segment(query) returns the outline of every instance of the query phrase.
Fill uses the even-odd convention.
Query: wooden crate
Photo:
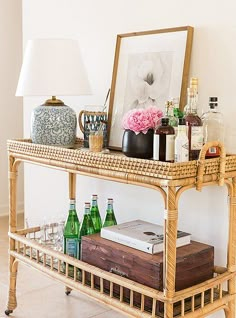
[[[101,238],[99,234],[82,237],[82,260],[90,264],[105,270],[127,278],[158,290],[163,290],[163,252],[153,255]],[[177,248],[177,255],[176,286],[176,290],[180,290],[202,282],[213,277],[214,265],[214,248],[215,247],[191,240],[191,244]],[[134,297],[134,304],[139,307],[141,300],[137,293]],[[119,298],[120,291],[118,286],[113,286],[114,294]],[[145,304],[146,309],[151,309],[151,302],[147,297]],[[109,282],[104,282],[104,288],[109,293]],[[129,291],[124,290],[124,296],[129,302]],[[163,310],[163,307],[160,302],[157,306],[158,313]],[[95,286],[99,287],[100,282],[95,276]],[[86,277],[88,285],[90,282],[90,278],[88,274]]]

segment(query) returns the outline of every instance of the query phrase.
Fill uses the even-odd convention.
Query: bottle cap
[[[161,124],[169,124],[169,118],[165,117],[161,118]]]
[[[113,203],[113,198],[108,198],[107,201],[111,203],[112,201]]]
[[[209,97],[209,102],[218,102],[218,97]]]
[[[198,78],[196,77],[191,77],[190,80],[190,87],[195,86],[199,85],[198,84]]]
[[[90,202],[85,202],[84,205],[85,208],[90,208]]]
[[[212,109],[218,106],[218,98],[216,97],[209,97],[209,105],[211,109]]]
[[[98,197],[98,195],[96,194],[92,194],[92,199],[97,199]]]
[[[178,124],[181,125],[186,125],[186,121],[185,118],[179,118]]]

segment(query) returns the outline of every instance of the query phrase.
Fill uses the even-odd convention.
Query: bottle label
[[[159,156],[160,140],[159,135],[155,134],[154,135],[153,150],[153,159],[155,160],[159,160]]]
[[[174,147],[175,135],[166,135],[166,161],[173,161],[174,159]]]
[[[175,162],[187,162],[189,159],[189,144],[187,136],[185,137],[187,138],[178,138],[178,136],[175,140]]]
[[[220,155],[220,151],[219,147],[215,146],[217,147],[211,147],[207,150],[206,155],[206,156],[211,157],[215,157]]]
[[[97,199],[92,199],[92,206],[94,206],[92,207],[97,206]]]
[[[69,209],[71,210],[75,210],[75,203],[70,203],[70,205]]]
[[[66,254],[70,256],[78,259],[79,255],[79,251],[78,244],[79,243],[77,238],[65,238],[65,250],[64,248],[65,254]]]
[[[203,127],[201,126],[192,126],[190,127],[191,131],[191,150],[200,150],[202,148],[203,144]]]
[[[174,146],[175,136],[174,134],[172,135],[167,135],[163,136],[162,134],[162,137],[165,137],[165,150],[164,148],[165,156],[165,161],[174,161]],[[160,160],[160,147],[162,146],[160,140],[161,140],[161,136],[157,134],[154,135],[153,152],[153,159],[156,160]]]

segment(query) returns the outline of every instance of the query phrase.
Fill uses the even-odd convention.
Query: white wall
[[[0,93],[1,97],[0,108],[0,153],[1,151],[0,161],[0,215],[8,214],[8,165],[6,143],[7,139],[22,138],[23,130],[23,114],[22,99],[16,98],[15,93],[19,72],[21,64],[22,54],[22,5],[20,0],[0,0],[0,37],[1,41],[0,60]],[[19,183],[19,192],[17,200],[18,206],[18,210],[23,211],[23,177],[21,176]]]
[[[198,76],[200,80],[200,108],[207,109],[208,96],[215,95],[219,97],[220,105],[228,127],[234,126],[236,111],[234,103],[234,95],[236,79],[236,64],[234,56],[236,49],[236,23],[235,16],[236,4],[234,0],[223,1],[219,0],[197,1],[181,0],[177,1],[143,0],[98,0],[43,0],[39,1],[23,0],[23,11],[24,15],[23,26],[24,43],[31,38],[66,37],[79,39],[84,59],[93,91],[93,95],[89,97],[64,98],[65,102],[73,107],[78,113],[86,104],[103,103],[108,88],[110,87],[116,38],[116,34],[131,32],[187,25],[195,27],[190,76]],[[184,193],[180,202],[180,213],[179,228],[191,232],[194,239],[215,245],[216,264],[225,266],[227,237],[227,207],[226,188],[210,187],[200,193],[193,190]],[[163,204],[159,195],[153,190],[119,184],[78,176],[77,199],[77,209],[81,218],[84,201],[89,200],[92,193],[98,193],[101,213],[104,217],[105,201],[107,197],[113,197],[118,221],[120,222],[134,218],[142,218],[149,221],[162,222],[163,210]],[[68,211],[68,203],[67,176],[61,172],[28,165],[25,174],[25,202],[26,214],[32,224],[44,216]],[[34,106],[42,102],[44,98],[25,99],[24,110],[24,129],[25,137],[29,137],[30,112]],[[213,317],[223,317],[223,313],[218,313]]]

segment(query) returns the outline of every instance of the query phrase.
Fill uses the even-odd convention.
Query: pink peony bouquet
[[[124,116],[122,120],[122,125],[123,129],[127,129],[131,130],[135,132],[135,134],[139,134],[141,132],[145,134],[146,134],[149,129],[153,129],[157,126],[158,122],[163,115],[163,112],[156,107],[154,106],[150,106],[146,108],[141,108],[139,109],[135,108],[127,112]]]

